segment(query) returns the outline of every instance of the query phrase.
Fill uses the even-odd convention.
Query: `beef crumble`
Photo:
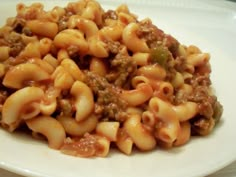
[[[127,82],[128,81],[130,76],[132,76],[135,72],[137,68],[135,61],[124,51],[123,50],[125,49],[119,49],[121,50],[114,58],[109,60],[110,64],[110,70],[111,72],[106,75],[106,79],[111,83],[112,83],[116,86],[120,87],[124,87],[124,86]]]
[[[211,82],[208,74],[203,75],[195,74],[192,79],[190,79],[187,83],[191,85],[193,89],[193,92],[189,95],[183,94],[176,92],[176,96],[174,98],[174,104],[178,105],[187,101],[191,101],[197,103],[198,105],[198,113],[194,118],[190,120],[193,131],[193,134],[203,135],[207,135],[212,130],[215,125],[219,120],[222,114],[223,110],[223,108],[219,101],[218,101],[216,96],[212,94],[210,88]]]
[[[127,118],[127,114],[125,111],[127,104],[123,99],[121,99],[119,95],[120,95],[121,89],[120,89],[112,84],[109,83],[105,78],[98,75],[92,72],[88,71],[85,72],[86,77],[85,81],[87,85],[91,88],[95,96],[96,101],[95,102],[95,114],[99,115],[100,118],[105,119],[112,120],[116,120],[122,122]]]
[[[10,56],[15,57],[24,49],[25,45],[22,39],[21,35],[13,31],[8,35],[6,35],[5,34],[4,39],[8,47],[9,46],[10,48]]]
[[[165,34],[164,31],[163,31],[156,26],[152,24],[152,23],[150,20],[146,19],[147,20],[140,21],[139,24],[140,27],[138,33],[137,31],[138,36],[144,39],[149,47],[153,49],[161,45],[162,45],[168,48],[168,49],[172,54],[174,58],[177,56],[177,52],[179,44],[179,43],[175,38],[168,34]]]
[[[138,36],[145,39],[146,42],[149,47],[152,48],[156,47],[156,45],[162,44],[163,40],[165,36],[165,34],[162,30],[158,29],[155,25],[154,26],[150,20],[142,20],[144,21],[140,21],[139,24],[140,27],[138,32],[137,33]]]

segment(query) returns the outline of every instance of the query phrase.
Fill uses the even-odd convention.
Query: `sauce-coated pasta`
[[[209,135],[219,121],[223,111],[222,106],[212,91],[210,78],[211,68],[209,63],[210,55],[202,51],[194,45],[188,46],[181,44],[173,37],[165,33],[153,24],[149,18],[139,20],[137,16],[130,12],[126,5],[121,5],[114,10],[104,10],[96,0],[83,0],[68,3],[66,7],[56,7],[46,11],[41,3],[35,3],[29,6],[21,3],[17,5],[17,15],[7,19],[5,24],[0,30],[0,125],[9,132],[18,131],[21,126],[26,127],[33,135],[42,134],[46,139],[50,148],[57,149],[66,154],[83,157],[89,157],[96,156],[103,157],[107,156],[111,147],[116,147],[125,154],[130,155],[134,146],[141,151],[154,150],[157,146],[168,148],[182,145],[188,142],[192,135]]]

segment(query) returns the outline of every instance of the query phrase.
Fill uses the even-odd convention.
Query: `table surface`
[[[207,177],[236,177],[236,161],[226,167],[210,175],[206,176]],[[3,169],[0,169],[0,177],[24,177],[20,175],[18,175],[14,173],[9,172]]]

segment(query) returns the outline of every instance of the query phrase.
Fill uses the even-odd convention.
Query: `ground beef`
[[[12,26],[13,30],[18,33],[22,33],[22,31],[26,23],[26,20],[22,18],[16,18],[13,23]]]
[[[191,125],[192,132],[191,130],[192,135],[203,135],[201,136],[207,135],[212,131],[215,125],[215,120],[213,118],[209,119],[206,118],[201,116],[198,116],[196,117],[191,120],[190,119]]]
[[[223,107],[220,102],[216,100],[213,106],[214,114],[213,112],[213,117],[216,123],[218,123],[223,113]]]
[[[175,67],[176,71],[180,72],[181,73],[185,71],[186,71],[187,67],[186,60],[186,58],[182,56],[178,57],[175,59],[174,69]]]
[[[66,154],[83,157],[90,157],[95,156],[99,153],[103,152],[104,150],[104,146],[100,144],[96,136],[86,133],[83,137],[79,138],[67,138],[61,148],[61,152],[65,153]]]
[[[193,75],[192,79],[187,80],[186,83],[192,85],[193,88],[197,88],[199,86],[203,86],[207,87],[205,89],[207,90],[211,84],[210,78],[209,74],[199,75],[201,74],[197,74]]]
[[[172,55],[175,59],[178,55],[179,42],[173,37],[171,35],[165,34],[163,41],[163,45],[167,47],[172,54]]]
[[[102,119],[107,119],[112,120],[123,121],[127,118],[127,114],[125,111],[127,104],[124,100],[120,98],[121,89],[109,83],[105,78],[98,75],[92,72],[88,71],[85,72],[86,78],[86,83],[92,90],[95,96],[95,103],[96,101],[95,109],[95,113],[99,115]]]
[[[213,106],[217,100],[216,97],[217,96],[210,95],[210,92],[209,87],[211,83],[209,77],[209,75],[205,75],[201,76],[202,75],[196,75],[198,76],[194,76],[193,79],[190,80],[190,84],[192,85],[193,89],[193,93],[189,96],[188,101],[192,101],[198,103],[199,114],[209,119],[210,118],[212,118],[214,111]]]
[[[78,66],[81,70],[85,70],[89,68],[90,64],[90,62],[92,58],[90,55],[82,56],[79,55],[78,52],[73,53],[72,48],[67,49],[71,51],[68,52],[71,53],[70,58],[75,61]]]
[[[215,104],[216,98],[217,97],[213,96],[205,95],[201,93],[201,90],[200,92],[196,92],[196,97],[191,100],[190,98],[190,101],[199,101],[198,110],[199,110],[199,114],[205,117],[210,119],[210,117],[211,119],[214,113],[213,106],[214,102]]]
[[[25,45],[22,39],[21,35],[13,31],[14,32],[12,32],[8,35],[4,36],[4,40],[6,41],[7,46],[11,47],[10,48],[10,56],[15,57],[24,49]]]
[[[162,43],[165,35],[163,31],[159,29],[148,20],[143,20],[145,21],[141,21],[139,24],[140,27],[138,32],[137,33],[139,37],[144,38],[149,47],[152,48],[156,46],[158,44]]]
[[[107,39],[104,41],[107,45],[107,48],[110,53],[113,54],[117,54],[119,52],[120,48],[121,47],[120,42]]]
[[[174,100],[174,104],[179,104],[183,103],[187,101],[191,101],[197,103],[198,105],[198,113],[194,118],[190,120],[193,131],[194,134],[201,135],[207,135],[211,131],[222,115],[223,109],[222,105],[218,101],[216,96],[211,94],[211,90],[209,88],[211,84],[209,76],[209,74],[201,75],[197,74],[187,82],[193,87],[193,91],[192,94],[188,95],[184,94],[181,92],[177,92],[175,97]]]
[[[74,108],[72,103],[71,103],[69,99],[57,99],[57,109],[60,115],[67,116],[68,116],[72,117],[75,112],[75,108]]]
[[[111,72],[106,75],[106,79],[111,83],[112,83],[116,86],[120,87],[124,87],[127,82],[128,84],[129,77],[136,71],[137,67],[135,62],[128,54],[124,54],[121,52],[117,54],[113,59],[109,60],[110,64],[110,70]]]
[[[23,50],[24,46],[24,44],[20,43],[16,43],[12,45],[10,51],[10,56],[15,57]]]
[[[22,34],[22,33],[26,35],[27,36],[32,36],[33,34],[31,30],[27,27],[26,26],[26,20],[22,18],[15,18],[15,19],[12,25],[11,24],[13,31],[15,31],[17,33]]]
[[[189,95],[186,93],[180,90],[176,89],[175,92],[175,94],[173,98],[172,104],[175,105],[179,105],[183,103],[188,101]]]
[[[211,95],[210,96],[210,92],[209,87],[211,83],[209,77],[209,75],[196,75],[186,83],[192,85],[193,91],[191,95],[182,94],[181,90],[180,92],[176,91],[176,95],[173,102],[177,105],[182,103],[188,101],[196,102],[198,104],[198,108],[199,114],[200,115],[209,119],[210,117],[211,119],[214,113],[214,109],[213,106],[216,102],[217,101],[215,96]]]
[[[193,91],[191,95],[184,93],[177,89],[175,91],[175,97],[171,100],[172,104],[177,105],[181,104],[185,102],[190,101],[194,102],[198,104],[198,115],[192,119],[192,125],[197,133],[201,135],[206,134],[215,126],[215,124],[221,116],[222,112],[222,106],[217,100],[216,96],[211,95],[209,88],[211,84],[208,72],[207,74],[199,72],[195,72],[192,79],[185,80],[185,84],[189,84],[193,87]],[[139,22],[140,28],[138,32],[138,36],[146,41],[148,45],[151,49],[151,62],[159,64],[166,69],[167,75],[164,81],[171,81],[175,78],[176,72],[182,73],[186,71],[187,67],[186,62],[186,58],[179,56],[178,51],[179,43],[176,39],[171,36],[166,34],[155,26],[148,20]]]
[[[159,28],[152,24],[152,22],[148,20],[144,20],[139,23],[140,28],[138,32],[137,31],[138,36],[144,39],[146,39],[145,40],[147,44],[150,48],[154,48],[158,46],[162,45],[168,48],[168,49],[172,54],[174,58],[176,58],[178,49],[179,43],[175,38],[170,35],[166,34],[161,30]]]

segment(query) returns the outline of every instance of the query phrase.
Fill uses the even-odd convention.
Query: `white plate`
[[[134,153],[130,156],[126,156],[117,151],[112,152],[107,158],[100,158],[86,159],[73,157],[61,154],[60,152],[48,148],[46,144],[42,142],[35,141],[31,137],[17,134],[11,134],[1,129],[0,132],[0,167],[21,174],[29,176],[52,177],[111,177],[138,177],[145,176],[152,177],[156,176],[175,177],[190,177],[203,176],[211,173],[227,165],[236,159],[236,145],[235,141],[236,130],[235,126],[236,122],[235,96],[236,84],[236,57],[236,50],[235,46],[236,40],[236,7],[233,3],[222,1],[157,1],[159,2],[144,0],[146,1],[124,0],[129,6],[131,11],[139,15],[140,18],[146,17],[150,17],[157,26],[176,37],[180,42],[188,45],[193,44],[197,45],[204,51],[211,53],[212,75],[212,79],[218,98],[224,106],[224,112],[222,120],[214,132],[210,136],[192,139],[187,145],[167,151],[158,149],[150,153]],[[11,1],[1,3],[0,10],[0,21],[2,25],[5,18],[15,14],[15,3],[18,1]],[[113,8],[122,2],[117,0],[111,1],[106,1],[100,0],[105,8]],[[60,5],[64,5],[68,2],[55,0],[46,2],[48,6]],[[30,5],[30,0],[24,2]]]

